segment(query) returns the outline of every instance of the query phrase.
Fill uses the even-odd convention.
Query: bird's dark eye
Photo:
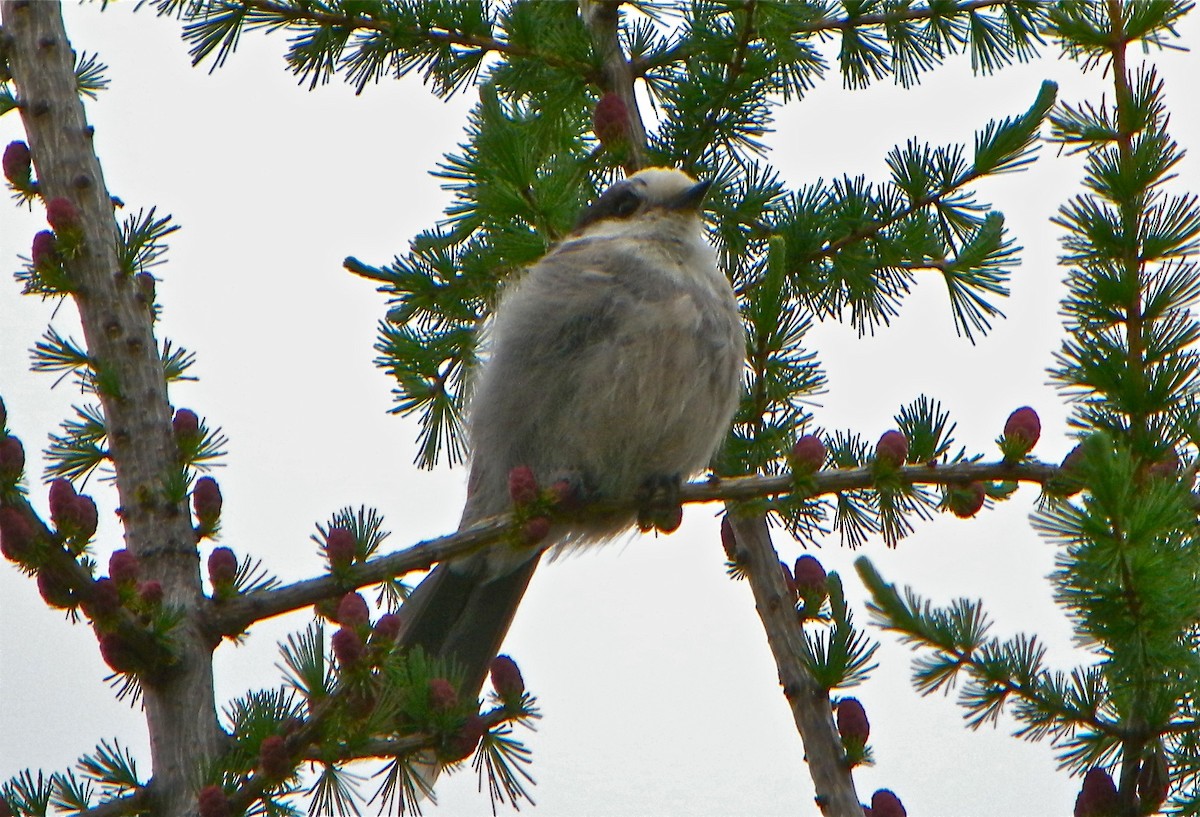
[[[612,215],[619,218],[624,218],[634,214],[642,201],[635,191],[629,188],[624,188],[616,191],[618,194],[612,202]]]
[[[642,205],[642,199],[637,188],[625,181],[614,184],[582,213],[575,226],[576,231],[590,224],[609,218],[623,219],[635,214]]]

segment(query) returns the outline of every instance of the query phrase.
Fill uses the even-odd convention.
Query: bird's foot
[[[679,474],[651,476],[644,481],[635,494],[638,507],[637,523],[640,530],[646,532],[655,529],[664,533],[671,533],[678,528],[682,520],[682,507],[680,501],[682,478]]]
[[[578,510],[594,498],[595,491],[582,471],[569,469],[555,472],[549,482],[549,490],[554,506],[560,511],[570,514]]]

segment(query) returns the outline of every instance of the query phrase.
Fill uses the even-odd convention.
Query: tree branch
[[[233,599],[210,601],[206,617],[208,631],[216,638],[235,635],[244,631],[250,624],[307,606],[326,598],[365,586],[389,580],[409,572],[426,569],[441,561],[468,554],[501,538],[509,529],[509,517],[496,517],[455,533],[420,543],[406,549],[351,566],[343,578],[327,575],[271,589],[249,593]]]
[[[725,67],[725,80],[723,93],[710,99],[703,114],[703,120],[699,128],[706,133],[712,133],[716,122],[715,112],[727,103],[734,87],[742,73],[748,47],[756,32],[754,20],[757,4],[756,0],[749,0],[742,7],[744,16],[734,55]],[[712,142],[698,142],[684,159],[685,167],[691,167],[700,157],[698,152],[702,146]]]
[[[958,178],[938,191],[913,200],[907,205],[886,218],[870,222],[836,239],[823,243],[820,248],[802,256],[798,264],[810,264],[822,259],[830,259],[846,248],[857,243],[877,238],[883,231],[924,209],[941,203],[946,197],[975,181],[982,179],[988,174],[973,171]],[[895,263],[888,266],[909,270],[924,269],[936,269],[944,274],[949,262],[944,258],[914,263]],[[756,221],[747,225],[751,228],[751,234],[764,239],[776,233],[771,225]],[[735,292],[740,298],[749,294],[759,282],[738,288]]]
[[[506,515],[486,520],[464,530],[438,538],[350,567],[343,578],[327,575],[226,600],[210,601],[206,616],[206,629],[214,639],[239,634],[253,623],[304,607],[338,594],[391,579],[409,572],[426,569],[441,561],[465,555],[498,541],[511,530],[512,518]],[[805,482],[803,493],[796,494],[797,484],[791,474],[713,479],[684,485],[679,498],[686,503],[747,500],[789,493],[805,498],[869,488],[875,484],[875,472],[869,467],[861,468],[820,472]],[[899,469],[899,479],[914,484],[958,484],[974,481],[1005,480],[1043,484],[1058,474],[1060,467],[1033,462],[1013,464],[998,462],[989,464],[921,465]],[[597,502],[581,512],[608,512],[616,507]]]
[[[592,38],[593,44],[603,63],[601,86],[603,91],[615,94],[621,98],[628,112],[629,138],[629,151],[625,167],[626,174],[630,175],[647,165],[647,139],[644,123],[639,110],[633,84],[635,77],[621,46],[619,36],[619,10],[622,0],[579,0],[580,14]]]
[[[24,497],[17,495],[0,501],[0,505],[16,509],[32,524],[36,541],[50,544],[38,554],[38,563],[33,569],[39,572],[48,571],[78,598],[82,605],[99,600],[95,580],[73,554],[56,541],[56,535]],[[170,668],[175,662],[173,655],[163,647],[153,632],[142,624],[127,608],[121,607],[105,612],[104,630],[117,634],[147,667]]]
[[[285,738],[285,750],[290,758],[297,762],[333,763],[357,760],[398,758],[425,749],[435,748],[440,740],[439,736],[426,732],[418,732],[402,737],[380,738],[354,742],[349,746],[338,746],[331,751],[331,745],[321,738],[330,717],[338,712],[340,700],[347,690],[342,688],[313,706],[311,715]],[[232,814],[241,814],[250,810],[259,799],[280,781],[267,779],[261,773],[255,772],[248,775],[233,793],[227,797]],[[530,716],[525,712],[515,712],[505,707],[495,707],[481,714],[483,729],[490,730],[501,724],[520,721]],[[102,817],[89,814],[84,817]]]
[[[730,519],[735,535],[739,562],[743,564],[779,675],[779,680],[789,704],[805,750],[805,756],[815,788],[817,805],[826,817],[862,817],[863,813],[846,758],[843,745],[834,725],[829,694],[812,676],[804,662],[811,657],[780,569],[778,555],[771,542],[765,515],[742,516],[731,510]]]
[[[293,5],[275,0],[222,0],[194,13],[193,17],[202,18],[216,13],[212,6],[230,11],[241,9],[249,9],[264,15],[272,15],[291,24],[307,24],[317,27],[373,31],[389,35],[400,33],[394,25],[364,13],[320,11],[297,4]],[[591,66],[562,59],[556,56],[521,47],[493,37],[483,37],[447,29],[443,30],[412,28],[406,32],[418,34],[430,41],[501,54],[511,58],[536,59],[550,66],[572,70],[586,76],[591,74]]]
[[[1010,0],[971,0],[957,6],[948,13],[941,10],[936,12],[927,6],[852,17],[826,18],[816,22],[797,25],[792,33],[799,35],[816,35],[847,31],[853,29],[916,21],[948,16],[954,13],[972,13],[990,8],[1005,6]],[[666,50],[651,58],[639,58],[632,61],[631,68],[635,77],[640,77],[653,70],[686,59],[690,54],[690,42],[684,41],[674,47]],[[745,0],[741,4],[726,3],[731,7],[739,5],[744,9],[754,6],[758,0]]]
[[[145,813],[152,802],[151,787],[139,789],[131,794],[112,798],[96,806],[81,812],[76,812],[74,817],[122,817],[126,815]]]
[[[372,759],[389,759],[436,747],[438,740],[437,736],[422,732],[402,737],[392,738],[379,738],[355,744],[349,751],[339,756],[339,760]],[[490,730],[500,725],[522,720],[524,716],[515,715],[504,707],[497,707],[481,713],[484,730]],[[305,760],[318,762],[328,760],[327,756],[319,751],[310,751],[303,756]]]
[[[1132,389],[1141,394],[1146,393],[1146,362],[1147,329],[1143,306],[1142,266],[1139,242],[1131,237],[1141,235],[1149,196],[1147,186],[1139,185],[1125,200],[1113,202],[1118,206],[1126,243],[1120,261],[1122,283],[1130,294],[1123,321],[1127,346],[1127,370]],[[1140,163],[1134,156],[1136,132],[1134,95],[1129,80],[1126,49],[1132,39],[1126,31],[1126,7],[1122,0],[1106,0],[1107,17],[1111,32],[1110,52],[1117,127],[1117,146],[1121,163],[1127,171]],[[1117,781],[1122,810],[1131,815],[1138,811],[1137,781],[1146,739],[1136,730],[1122,741],[1120,770]],[[1120,556],[1120,581],[1132,621],[1137,622],[1136,631],[1144,640],[1146,621],[1139,613],[1129,563],[1130,555],[1123,551]],[[1153,436],[1146,410],[1133,406],[1126,409],[1132,448],[1144,446]],[[1150,693],[1144,680],[1135,685],[1125,716],[1136,727],[1144,726]],[[1137,663],[1146,663],[1136,677],[1143,679],[1152,675],[1156,663],[1145,654],[1143,641]]]

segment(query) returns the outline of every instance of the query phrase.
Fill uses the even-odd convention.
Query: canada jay
[[[703,235],[700,211],[708,186],[675,169],[651,167],[614,184],[585,211],[573,231],[502,294],[490,328],[490,353],[481,368],[467,407],[471,466],[462,528],[510,510],[509,474],[517,466],[528,466],[542,487],[566,479],[582,499],[633,506],[656,497],[678,505],[678,483],[704,470],[725,437],[738,402],[745,344],[735,297]],[[601,543],[631,528],[638,511],[588,513],[585,507],[578,520],[556,523],[542,543],[531,547],[499,543],[469,557],[441,564],[420,583],[403,607],[401,644],[456,663],[463,672],[461,692],[476,696],[541,555],[547,548]]]

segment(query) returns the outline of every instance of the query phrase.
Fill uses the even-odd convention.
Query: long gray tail
[[[492,660],[498,653],[541,555],[537,553],[510,572],[499,576],[489,576],[484,559],[468,559],[452,564],[439,564],[414,590],[399,611],[404,621],[399,641],[403,648],[421,647],[427,656],[437,657],[455,665],[462,671],[461,694],[478,695]]]

